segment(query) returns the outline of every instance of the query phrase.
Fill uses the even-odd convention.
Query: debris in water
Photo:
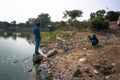
[[[29,70],[27,71],[30,72],[33,70],[31,69]]]

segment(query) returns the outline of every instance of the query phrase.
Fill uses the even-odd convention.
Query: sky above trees
[[[120,11],[120,4],[119,6],[120,0],[0,0],[0,21],[6,21],[10,22],[14,20],[15,20],[19,23],[20,22],[25,22],[29,19],[27,18],[36,18],[39,14],[43,13],[47,13],[51,16],[51,20],[54,21],[59,21],[64,20],[66,19],[62,18],[65,15],[62,13],[66,11],[64,10],[75,10],[73,9],[82,10],[83,12],[83,17],[80,17],[79,20],[86,20],[90,17],[90,13],[93,12],[95,12],[99,10],[104,9],[107,11]]]

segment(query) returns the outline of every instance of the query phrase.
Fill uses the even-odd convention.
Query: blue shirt
[[[39,38],[40,40],[41,37],[40,32],[40,28],[36,26],[34,28],[34,34],[35,38]]]

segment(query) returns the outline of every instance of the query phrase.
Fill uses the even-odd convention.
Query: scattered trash
[[[109,64],[102,65],[98,64],[94,64],[94,66],[97,70],[98,68],[98,71],[104,75],[109,75],[115,72],[116,70],[117,69],[113,68],[113,65],[115,65],[115,64],[107,65]]]
[[[46,69],[44,64],[41,64],[40,67],[40,80],[47,80],[47,78],[49,75]]]
[[[89,77],[93,77],[93,76],[90,72],[88,67],[85,67],[85,71],[88,75]]]
[[[110,75],[105,76],[106,79],[108,79],[112,76]]]
[[[101,68],[100,67],[100,64],[98,64],[94,63],[93,66],[97,69]]]
[[[96,70],[92,71],[96,74],[100,73]]]
[[[81,62],[85,62],[86,60],[86,58],[80,58],[79,61]]]
[[[63,74],[59,76],[59,80],[69,80],[67,79],[65,74]]]
[[[82,73],[81,73],[80,69],[77,69],[73,75],[73,77],[81,77]]]
[[[63,39],[57,36],[56,38],[59,40],[63,40]]]
[[[113,63],[112,62],[112,66],[115,66],[117,64]]]
[[[71,51],[71,47],[70,49],[69,47],[65,49],[66,52],[70,52]]]
[[[83,48],[83,50],[87,50],[87,48]]]

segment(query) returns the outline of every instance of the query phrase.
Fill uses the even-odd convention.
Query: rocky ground
[[[40,68],[40,72],[41,72],[42,70],[44,72],[45,69],[46,73],[43,74],[46,74],[47,80],[120,80],[120,40],[120,30],[109,30],[107,33],[103,32],[96,32],[94,33],[90,31],[80,31],[82,32],[76,31],[70,31],[65,33],[69,33],[70,35],[61,39],[61,41],[54,41],[47,43],[40,47],[42,47],[43,52],[50,56],[47,57],[49,58],[44,58],[41,62]],[[99,40],[99,47],[95,48],[96,47],[91,46],[90,42],[88,39],[88,35],[93,35],[95,33]],[[44,65],[44,69],[42,69],[43,67]],[[40,73],[40,74],[40,77],[42,74]]]

